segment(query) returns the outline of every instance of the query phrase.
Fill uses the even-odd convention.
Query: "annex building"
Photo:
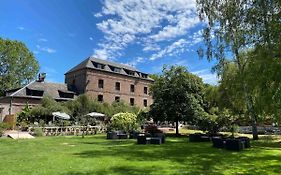
[[[7,91],[4,97],[0,97],[0,122],[3,120],[6,115],[11,114],[16,114],[20,112],[27,104],[30,106],[35,106],[41,104],[41,101],[44,96],[48,96],[53,98],[54,100],[59,101],[66,101],[71,100],[75,98],[75,92],[71,91],[69,91],[66,84],[46,82],[45,79],[45,74],[39,74],[39,76],[37,80],[31,82],[25,86],[20,88],[14,89]]]

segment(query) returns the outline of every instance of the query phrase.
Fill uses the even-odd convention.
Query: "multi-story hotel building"
[[[141,107],[147,107],[152,104],[153,101],[151,96],[149,94],[149,87],[153,80],[145,73],[141,72],[130,66],[125,65],[111,62],[91,57],[90,57],[85,60],[70,70],[65,74],[65,82],[70,90],[77,92],[77,94],[82,94],[84,93],[92,97],[97,99],[98,101],[110,103],[121,100],[129,104],[134,105]]]

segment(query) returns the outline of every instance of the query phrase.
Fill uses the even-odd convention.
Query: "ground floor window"
[[[118,96],[116,96],[115,99],[116,102],[120,102],[120,97]]]
[[[134,106],[134,98],[130,98],[130,105],[133,106]]]
[[[99,102],[103,102],[103,95],[98,95],[98,100]]]
[[[144,99],[143,102],[143,106],[146,107],[147,107],[147,99]]]

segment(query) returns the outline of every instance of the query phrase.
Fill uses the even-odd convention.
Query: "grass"
[[[265,175],[270,174],[281,174],[281,144],[273,139],[267,138],[263,140],[252,142],[253,147],[247,150],[240,152],[234,152],[220,149],[212,148],[211,143],[189,143],[186,138],[167,138],[167,142],[162,145],[137,145],[135,140],[106,140],[104,135],[96,135],[94,136],[88,136],[83,139],[80,137],[42,137],[31,140],[22,140],[0,139],[0,156],[1,160],[0,169],[0,174],[6,175],[27,174],[36,174],[80,175],[88,175],[92,174],[99,175],[109,174],[118,175],[140,175],[193,174],[202,174],[206,175],[213,174],[219,175],[224,174],[261,174]]]

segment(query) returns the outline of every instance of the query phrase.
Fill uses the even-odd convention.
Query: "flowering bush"
[[[127,112],[123,113],[118,113],[114,115],[113,116],[110,121],[111,121],[110,126],[111,129],[116,130],[122,130],[126,132],[129,132],[135,129],[137,129],[138,126],[137,121],[137,116],[135,114]]]

